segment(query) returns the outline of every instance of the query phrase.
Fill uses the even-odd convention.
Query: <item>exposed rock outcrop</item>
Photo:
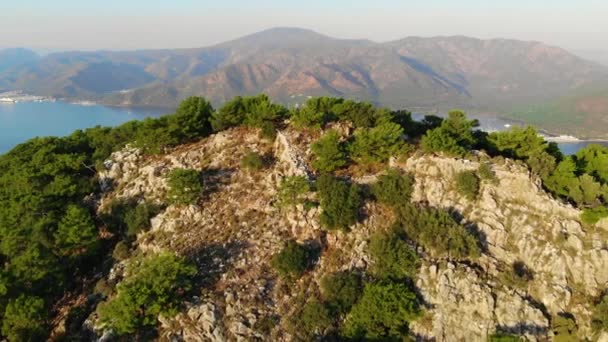
[[[323,254],[315,268],[296,285],[304,291],[315,288],[325,273],[345,269],[355,269],[365,272],[370,262],[367,252],[367,243],[372,233],[391,226],[391,212],[368,202],[363,210],[365,219],[349,232],[322,232],[319,222],[320,209],[300,206],[287,212],[275,206],[277,188],[282,177],[292,175],[311,176],[307,138],[290,131],[279,132],[274,143],[261,141],[254,130],[232,129],[212,136],[200,142],[180,147],[166,155],[145,157],[131,148],[115,153],[100,176],[106,190],[100,210],[115,198],[162,200],[166,190],[164,175],[173,168],[193,168],[201,171],[205,188],[200,204],[182,207],[171,206],[152,220],[152,229],[139,235],[136,242],[138,249],[143,252],[170,250],[193,257],[209,279],[199,299],[190,303],[185,311],[172,318],[161,318],[161,337],[170,340],[199,341],[248,340],[257,339],[292,340],[283,322],[264,332],[260,322],[269,317],[286,315],[298,294],[286,292],[269,265],[271,257],[288,238],[323,248]],[[449,208],[462,216],[464,223],[481,237],[485,254],[473,264],[426,258],[415,282],[427,306],[425,316],[412,324],[412,331],[421,337],[443,341],[486,341],[489,335],[499,330],[520,334],[530,340],[547,340],[552,334],[550,328],[552,316],[566,311],[576,317],[582,336],[591,338],[590,317],[590,300],[604,288],[608,279],[608,252],[604,246],[606,228],[583,227],[579,221],[579,211],[554,199],[543,191],[541,184],[524,166],[509,160],[492,160],[480,154],[479,159],[490,164],[498,182],[483,181],[479,198],[471,202],[455,190],[452,179],[457,172],[478,169],[481,162],[428,155],[415,155],[402,164],[393,163],[412,174],[417,179],[412,199],[434,207]],[[263,172],[247,172],[239,167],[240,159],[249,151],[255,151],[275,161]],[[533,277],[524,284],[514,284],[503,281],[515,261],[523,263],[532,271]]]

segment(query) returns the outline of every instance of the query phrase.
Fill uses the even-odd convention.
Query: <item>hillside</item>
[[[216,110],[204,98],[192,97],[182,102],[174,114],[112,128],[94,128],[63,138],[35,138],[0,156],[0,256],[4,260],[0,275],[0,334],[9,340],[94,340],[224,341],[377,340],[495,341],[604,340],[608,337],[608,253],[605,246],[608,230],[608,148],[592,145],[567,158],[530,128],[488,134],[476,130],[477,122],[454,110],[444,119],[430,116],[417,123],[408,111],[388,111],[367,103],[327,97],[309,99],[303,108],[292,111],[263,96],[235,98]]]
[[[583,138],[597,138],[608,139],[608,132],[603,128],[608,126],[608,91],[604,87],[599,89],[582,89],[570,95],[538,105],[519,107],[509,115],[516,119],[524,120],[528,123],[540,126],[554,133],[571,134]]]
[[[582,89],[608,84],[608,68],[584,60],[564,50],[539,43],[501,39],[483,40],[464,37],[408,38],[392,42],[380,43],[363,40],[348,40],[331,38],[311,31],[293,28],[276,28],[210,47],[193,49],[113,52],[108,51],[55,53],[34,61],[0,72],[0,83],[8,88],[23,90],[36,94],[77,99],[89,99],[112,105],[175,107],[182,98],[203,95],[217,105],[237,95],[250,95],[262,92],[283,103],[303,103],[307,96],[327,95],[363,99],[394,108],[405,107],[418,110],[442,110],[457,107],[483,112],[509,113],[515,108],[537,104],[544,104]]]

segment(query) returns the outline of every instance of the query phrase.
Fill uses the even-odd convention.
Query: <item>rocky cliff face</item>
[[[201,169],[206,189],[200,204],[186,207],[171,206],[152,220],[152,230],[138,235],[136,245],[140,253],[169,250],[193,257],[207,279],[198,296],[176,318],[161,317],[160,340],[211,341],[238,340],[293,340],[289,319],[269,325],[273,317],[288,317],[298,300],[318,290],[318,283],[325,273],[348,269],[366,270],[368,266],[367,246],[371,233],[391,226],[391,212],[373,203],[367,203],[363,209],[365,219],[348,233],[321,231],[318,210],[300,206],[293,210],[282,210],[275,206],[277,187],[282,177],[288,175],[310,176],[308,147],[311,137],[292,131],[279,132],[275,143],[259,140],[256,130],[236,129],[216,134],[200,142],[181,147],[163,156],[144,157],[135,149],[126,149],[113,155],[100,179],[106,191],[100,205],[100,212],[115,198],[160,200],[167,189],[163,176],[174,167]],[[579,211],[550,197],[524,167],[516,162],[479,155],[475,161],[427,155],[415,155],[405,162],[392,164],[411,173],[416,179],[413,201],[424,202],[433,207],[449,208],[460,214],[464,223],[482,238],[484,253],[475,263],[464,263],[451,260],[424,258],[416,283],[426,304],[425,315],[412,324],[412,330],[421,340],[452,341],[484,341],[498,329],[523,335],[530,340],[546,340],[552,338],[551,321],[559,313],[570,313],[576,318],[581,338],[593,336],[589,325],[591,303],[608,281],[608,253],[604,244],[608,227],[583,227],[579,221]],[[280,281],[270,266],[270,258],[289,237],[323,250],[316,267],[290,288]],[[497,182],[483,181],[480,196],[473,202],[458,194],[453,187],[452,177],[461,170],[476,170],[481,163],[488,163],[496,175]],[[256,151],[272,161],[271,166],[260,172],[248,172],[239,167],[240,158],[249,151]],[[512,280],[513,264],[524,265],[531,277],[524,283]],[[369,182],[375,175],[359,178]]]

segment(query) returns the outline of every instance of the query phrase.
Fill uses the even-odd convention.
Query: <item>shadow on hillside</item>
[[[236,171],[234,168],[207,168],[201,172],[201,176],[204,186],[202,200],[207,200],[214,193],[219,191],[223,187],[229,184],[232,176]]]
[[[523,322],[510,326],[506,326],[500,325],[496,327],[496,331],[502,333],[517,335],[522,335],[527,334],[535,336],[546,336],[549,331],[549,327],[539,326],[534,324],[524,323]]]
[[[235,259],[244,249],[248,247],[248,243],[241,241],[233,241],[225,243],[212,243],[205,245],[196,251],[191,253],[189,256],[196,264],[199,270],[199,277],[198,282],[201,287],[210,287],[216,284],[222,274],[232,267]]]
[[[481,252],[486,254],[489,252],[488,249],[487,235],[473,222],[468,222],[465,218],[457,209],[453,208],[448,209],[452,216],[457,222],[461,222],[468,232],[477,238],[478,242]]]

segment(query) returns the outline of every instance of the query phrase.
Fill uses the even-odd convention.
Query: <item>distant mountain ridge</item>
[[[501,39],[485,40],[463,37],[410,38],[384,43],[361,40],[336,39],[308,30],[293,28],[274,28],[206,48],[164,50],[75,52],[55,53],[0,70],[0,88],[23,90],[30,93],[64,98],[93,100],[112,105],[174,107],[183,98],[192,95],[203,95],[218,104],[235,96],[264,92],[284,103],[304,102],[306,96],[329,95],[369,100],[385,106],[430,109],[443,109],[451,107],[474,108],[493,111],[507,107],[559,98],[579,88],[608,83],[608,68],[582,59],[564,50],[539,43]],[[0,56],[0,66],[6,62]]]

